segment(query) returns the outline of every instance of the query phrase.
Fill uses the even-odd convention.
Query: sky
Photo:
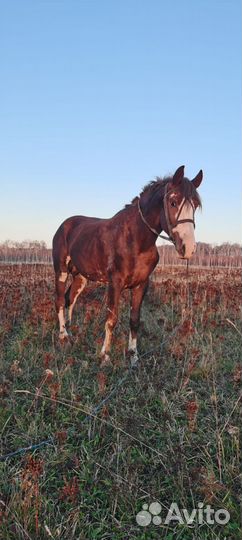
[[[204,180],[199,190],[203,203],[203,211],[196,215],[196,240],[210,243],[241,242],[241,57],[240,50],[241,28],[241,0],[7,0],[0,0],[0,182],[0,240],[45,240],[50,247],[54,233],[64,219],[75,214],[110,217],[138,194],[146,183],[156,177],[174,173],[177,167],[184,164],[187,177],[192,178],[203,168]]]

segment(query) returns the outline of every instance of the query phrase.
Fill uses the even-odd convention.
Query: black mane
[[[188,178],[184,177],[179,184],[179,190],[182,196],[187,200],[194,200],[201,209],[201,205],[202,207],[201,199],[194,185]],[[149,183],[145,185],[139,196],[140,198],[144,194],[150,193],[151,198],[159,192],[163,192],[163,189],[168,182],[172,182],[173,176],[169,177],[163,177],[165,178],[158,177],[154,180],[150,181]],[[137,201],[138,197],[136,196],[131,202],[132,205]]]

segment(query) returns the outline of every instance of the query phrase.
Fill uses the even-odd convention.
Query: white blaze
[[[193,223],[190,222],[186,223],[181,223],[175,226],[172,230],[173,234],[176,231],[185,247],[185,251],[184,256],[188,258],[194,253],[195,249],[195,240],[194,227]],[[194,208],[192,204],[187,200],[184,205],[184,199],[183,199],[178,209],[177,216],[179,215],[178,220],[189,219],[193,219],[194,215]],[[181,206],[182,208],[180,215],[179,213]]]

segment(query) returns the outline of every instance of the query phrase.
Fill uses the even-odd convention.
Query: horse
[[[68,323],[71,324],[73,309],[78,297],[86,286],[88,280],[107,284],[107,312],[105,326],[105,336],[101,352],[101,367],[111,363],[110,354],[112,334],[118,319],[118,309],[121,292],[125,289],[131,289],[130,324],[128,350],[134,362],[138,359],[137,346],[137,337],[139,326],[141,305],[148,286],[150,275],[158,263],[159,258],[156,241],[159,236],[172,242],[180,258],[189,260],[195,250],[194,217],[196,209],[201,206],[201,200],[197,190],[203,180],[203,173],[201,169],[194,179],[190,180],[184,176],[184,166],[180,166],[173,175],[162,178],[158,177],[145,186],[142,192],[110,219],[103,219],[95,217],[75,216],[67,218],[59,227],[53,238],[53,260],[55,275],[55,304],[59,322],[59,340],[68,338],[65,315],[65,307],[68,311]],[[72,283],[66,291],[67,274],[72,274]],[[167,237],[160,235],[161,231],[165,231]]]

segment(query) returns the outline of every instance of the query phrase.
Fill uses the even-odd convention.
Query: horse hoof
[[[106,367],[110,367],[112,366],[112,362],[109,355],[108,354],[104,354],[101,359],[101,363],[100,366],[101,368]]]
[[[64,347],[68,347],[72,345],[73,345],[73,338],[66,332],[67,333],[63,333],[59,334],[59,342],[60,346]]]
[[[139,359],[137,351],[133,351],[132,350],[128,351],[128,356],[130,359],[130,363],[131,367],[135,367],[133,366],[137,365]]]
[[[60,342],[63,342],[69,339],[67,338],[69,337],[67,332],[66,331],[64,332],[59,333],[59,338]]]

